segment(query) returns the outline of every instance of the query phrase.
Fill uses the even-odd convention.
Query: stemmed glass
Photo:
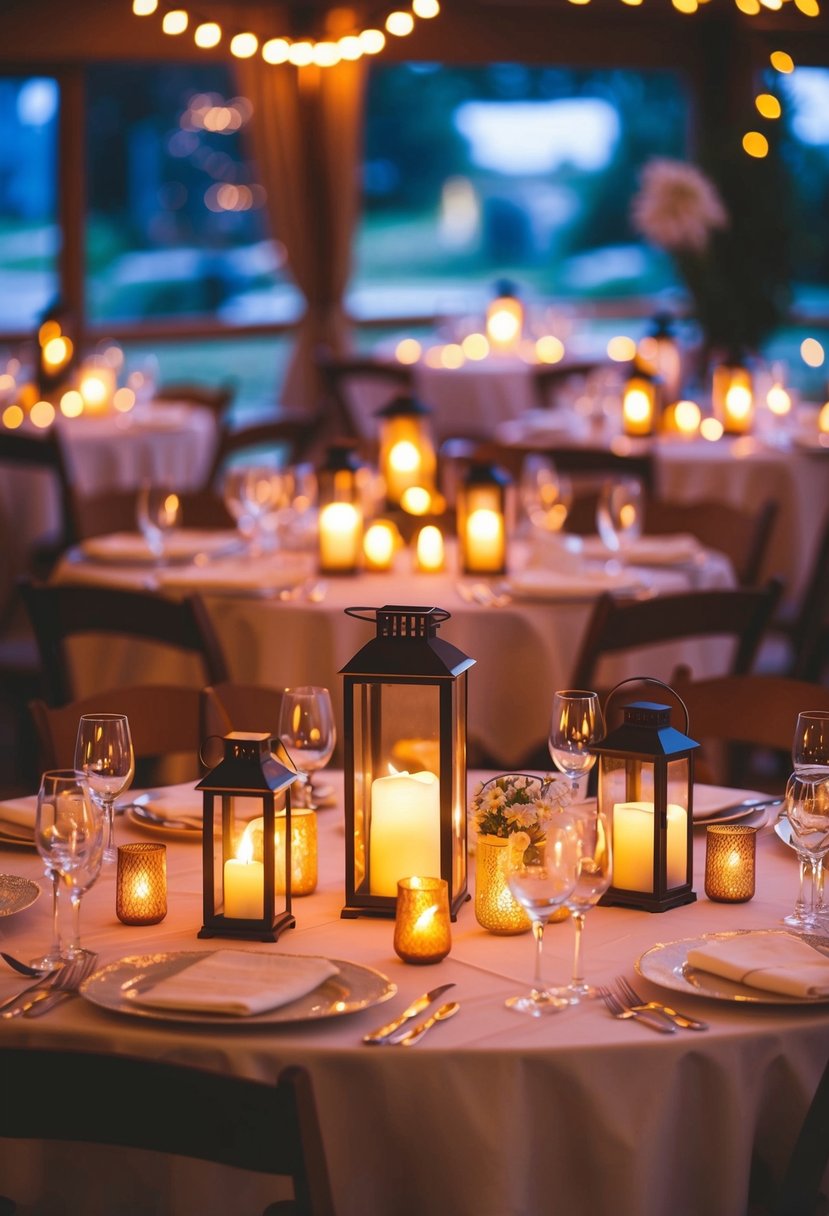
[[[114,800],[131,784],[134,774],[134,754],[128,719],[122,714],[105,713],[84,715],[80,717],[75,750],[75,768],[86,775],[92,797],[103,809],[106,821],[103,859],[105,863],[115,862],[117,855],[114,840]]]
[[[300,804],[311,810],[317,809],[314,799],[313,774],[323,768],[330,760],[336,744],[336,730],[332,703],[329,690],[319,686],[300,686],[283,690],[277,734],[303,778],[304,798]]]
[[[627,549],[642,535],[644,504],[644,493],[642,484],[637,478],[625,477],[603,483],[596,509],[596,524],[599,535],[605,547],[612,553],[622,557]]]
[[[527,833],[517,832],[510,836],[506,870],[507,883],[512,894],[525,910],[530,918],[535,942],[535,963],[533,985],[529,993],[508,998],[506,1004],[508,1008],[536,1017],[568,1007],[570,1001],[544,985],[542,978],[543,938],[545,927],[553,914],[573,892],[578,878],[579,855],[578,838],[572,814],[561,811],[546,828],[544,839],[532,844]]]
[[[522,466],[519,490],[522,504],[531,524],[535,527],[549,533],[561,532],[572,504],[573,491],[570,479],[558,471],[553,461],[548,457],[532,454],[526,457]]]
[[[253,539],[251,547],[251,555],[258,556],[278,545],[278,528],[281,514],[287,503],[290,481],[284,469],[267,465],[245,467],[240,488],[243,511],[253,521]]]
[[[171,531],[181,523],[181,502],[177,493],[169,487],[153,486],[142,486],[138,493],[136,507],[136,516],[138,527],[151,553],[159,564],[163,563],[167,539]]]
[[[829,775],[817,780],[801,777],[793,772],[787,783],[783,812],[791,827],[792,842],[800,861],[800,885],[797,902],[793,913],[784,918],[784,922],[796,928],[814,928],[823,926],[825,914],[822,898],[823,876],[823,860],[829,849]],[[804,895],[805,864],[811,869],[811,896],[807,904]]]
[[[829,711],[809,710],[798,714],[793,740],[792,753],[795,774],[802,779],[815,781],[829,777]]]
[[[609,887],[612,877],[612,834],[607,815],[592,808],[580,808],[567,812],[573,816],[578,845],[578,874],[576,886],[563,904],[570,912],[574,927],[574,948],[571,978],[566,986],[552,991],[573,1005],[585,998],[597,996],[597,990],[585,982],[582,970],[582,939],[585,916]]]
[[[598,693],[586,690],[558,690],[554,695],[548,744],[551,757],[557,769],[567,775],[571,783],[573,799],[578,797],[582,777],[590,771],[595,764],[596,756],[588,750],[590,746],[604,737],[605,726]]]
[[[92,798],[84,773],[70,770],[48,770],[42,774],[38,795],[35,826],[35,842],[52,882],[52,944],[47,954],[31,964],[40,968],[53,970],[83,951],[80,938],[80,903],[82,895],[94,882],[100,873],[103,852],[104,816]],[[72,907],[72,939],[65,950],[60,932],[59,895],[61,883],[68,885]]]

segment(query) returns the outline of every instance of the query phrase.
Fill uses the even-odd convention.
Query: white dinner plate
[[[175,820],[169,821],[157,819],[152,811],[144,806],[136,805],[128,808],[125,813],[125,818],[141,829],[164,838],[195,843],[202,843],[202,829],[193,825],[180,823]]]
[[[174,952],[125,957],[93,973],[81,986],[80,993],[90,1003],[113,1012],[173,1022],[248,1029],[251,1025],[269,1026],[322,1020],[357,1012],[386,1001],[396,994],[398,986],[380,972],[362,965],[339,959],[330,959],[338,968],[337,974],[328,978],[313,991],[290,1003],[255,1015],[238,1017],[186,1010],[152,1008],[138,1005],[129,999],[125,991],[139,983],[143,989],[177,973],[204,956],[204,952]]]
[[[712,941],[724,940],[747,934],[786,934],[792,932],[784,929],[764,930],[747,930],[712,933],[667,943],[658,943],[645,952],[634,965],[638,973],[659,986],[687,994],[740,1003],[800,1005],[824,1004],[829,1002],[829,995],[810,998],[800,998],[761,990],[688,966],[687,953]],[[807,935],[798,935],[825,954],[829,957],[829,939]]]
[[[705,826],[709,824],[734,822],[752,818],[752,826],[759,826],[782,800],[769,795],[732,789],[728,787],[710,786],[694,784],[693,817],[695,826]],[[760,811],[766,811],[764,815],[760,817]]]
[[[642,591],[642,583],[630,573],[623,571],[617,574],[600,571],[576,574],[532,568],[517,572],[505,579],[505,587],[514,598],[551,601],[577,601],[593,599],[607,591],[620,595],[632,595]]]
[[[0,877],[0,917],[9,916],[24,910],[32,905],[41,894],[41,889],[35,882],[22,876],[3,874]]]
[[[239,550],[242,543],[238,534],[230,529],[217,530],[179,528],[172,530],[164,539],[164,562],[191,562],[201,555],[212,558],[230,554]],[[155,565],[159,559],[151,552],[142,534],[138,532],[116,532],[86,539],[80,544],[81,551],[86,559],[109,564],[122,564]]]

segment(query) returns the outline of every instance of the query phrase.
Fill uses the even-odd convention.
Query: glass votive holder
[[[404,962],[416,964],[430,964],[439,962],[449,953],[451,946],[450,918],[447,880],[438,878],[409,877],[398,880],[394,936],[394,950]]]
[[[711,901],[735,903],[749,901],[755,894],[756,828],[740,825],[722,825],[709,825],[706,831],[705,894]]]
[[[148,925],[158,923],[163,920],[167,911],[166,845],[157,843],[133,843],[119,846],[117,850],[116,897],[116,915],[122,923],[130,925]]]
[[[316,812],[307,808],[291,807],[291,895],[303,896],[315,892],[318,880],[318,841]],[[284,810],[277,812],[275,820],[275,892],[281,895],[285,895],[285,856],[286,818]],[[250,821],[245,830],[252,842],[252,856],[255,861],[263,862],[263,819],[259,817]]]

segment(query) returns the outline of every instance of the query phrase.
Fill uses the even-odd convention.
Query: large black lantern
[[[692,814],[694,752],[699,745],[671,725],[671,709],[667,705],[640,700],[623,706],[623,723],[589,749],[598,756],[598,805],[612,823],[613,859],[612,884],[599,902],[659,912],[694,901]]]
[[[344,781],[346,844],[346,901],[343,917],[370,916],[394,918],[398,880],[404,877],[443,878],[447,883],[452,920],[467,896],[466,744],[467,672],[475,661],[436,634],[450,614],[441,608],[391,605],[380,608],[350,607],[346,614],[376,624],[376,635],[341,670],[344,682]]]
[[[195,786],[203,792],[203,923],[199,938],[220,937],[276,942],[282,931],[296,925],[291,910],[291,786],[298,774],[283,751],[284,762],[273,754],[270,734],[232,732],[224,737],[224,756],[217,766]],[[276,840],[277,801],[284,799],[285,848],[280,850],[280,875],[276,874],[276,849],[263,843]],[[261,824],[261,857],[256,856],[255,836],[250,827]]]

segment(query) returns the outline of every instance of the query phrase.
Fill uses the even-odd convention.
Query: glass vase
[[[531,927],[531,921],[522,907],[514,898],[507,883],[506,875],[509,840],[491,835],[480,835],[477,839],[475,897],[475,913],[478,923],[488,931],[498,935],[513,935],[527,932]]]

